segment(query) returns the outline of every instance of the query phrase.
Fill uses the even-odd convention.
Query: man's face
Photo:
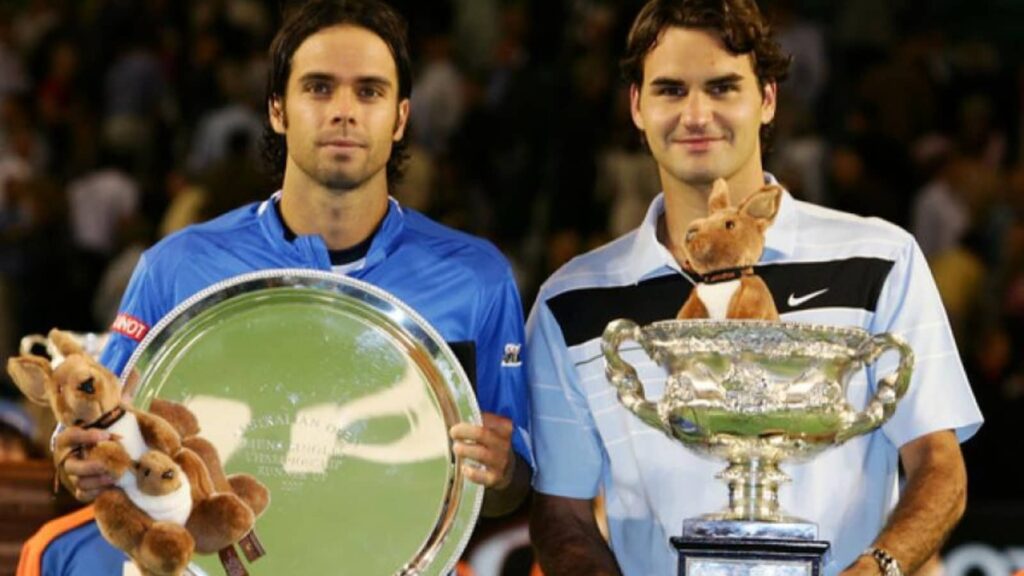
[[[733,55],[715,34],[697,29],[672,27],[666,29],[644,60],[643,85],[631,87],[631,107],[634,123],[643,132],[662,175],[663,186],[673,181],[692,186],[707,186],[720,176],[728,179],[742,172],[761,169],[759,133],[762,124],[770,122],[774,115],[776,86],[772,84],[765,86],[763,95],[753,70],[751,55]]]
[[[374,33],[361,27],[342,25],[323,29],[307,38],[294,53],[284,99],[272,102],[270,109],[271,124],[276,132],[285,136],[288,152],[285,179],[297,178],[338,192],[354,189],[375,178],[386,178],[386,165],[394,142],[400,140],[404,132],[409,110],[409,99],[399,101],[397,71],[394,59],[386,43]]]

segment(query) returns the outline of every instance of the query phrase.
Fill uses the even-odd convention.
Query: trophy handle
[[[852,437],[870,432],[885,423],[894,413],[897,403],[905,394],[908,388],[914,363],[914,354],[909,345],[902,339],[889,333],[881,333],[873,336],[868,343],[870,350],[864,361],[866,366],[873,363],[886,351],[895,350],[900,354],[899,364],[896,370],[880,379],[876,388],[876,392],[863,411],[855,416],[851,423],[837,434],[836,443],[840,443]]]
[[[618,319],[609,323],[603,335],[602,351],[606,361],[606,375],[618,392],[618,398],[623,405],[648,425],[662,430],[669,431],[658,415],[657,405],[647,400],[642,384],[634,367],[622,359],[619,353],[620,345],[627,340],[634,340],[647,349],[645,336],[642,329],[633,321],[625,319]]]

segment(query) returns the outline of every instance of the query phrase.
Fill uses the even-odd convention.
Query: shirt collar
[[[628,264],[630,272],[637,282],[652,277],[661,276],[672,271],[682,273],[681,268],[667,248],[657,240],[657,231],[659,218],[664,212],[664,195],[660,192],[650,205],[644,219],[635,234]],[[760,262],[773,262],[792,254],[795,247],[797,214],[792,196],[783,188],[779,209],[774,222],[766,233],[765,249]],[[782,186],[774,176],[765,172],[765,184]]]
[[[393,197],[389,197],[388,208],[383,221],[377,231],[360,268],[369,268],[381,262],[399,246],[405,225],[405,211]],[[326,246],[319,235],[298,236],[292,243],[285,239],[286,230],[282,221],[273,207],[273,203],[279,202],[281,197],[280,189],[257,207],[257,215],[263,229],[275,245],[291,245],[295,249],[307,244],[313,246],[321,260],[329,266]]]

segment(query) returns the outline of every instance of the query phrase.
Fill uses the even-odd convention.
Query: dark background
[[[964,447],[970,474],[968,517],[953,542],[982,539],[1009,570],[1024,567],[1007,549],[1024,546],[1017,421],[1024,407],[1024,266],[1024,67],[1020,48],[1024,3],[1018,0],[855,0],[765,1],[761,3],[795,62],[789,82],[782,85],[775,135],[766,163],[794,195],[825,205],[892,220],[915,233],[931,263],[987,424]],[[268,195],[276,186],[260,167],[259,150],[267,47],[286,3],[252,0],[0,0],[0,360],[17,350],[18,337],[57,326],[82,331],[105,331],[140,250],[172,230]],[[393,3],[410,18],[412,51],[416,61],[411,162],[396,197],[444,222],[493,240],[513,262],[527,311],[540,282],[566,260],[635,226],[658,188],[657,175],[629,119],[626,92],[616,70],[626,31],[642,2],[583,0],[406,0]],[[3,381],[0,395],[17,402],[19,393]],[[1017,530],[985,531],[1004,522]]]

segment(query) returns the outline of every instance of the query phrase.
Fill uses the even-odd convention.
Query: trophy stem
[[[724,515],[729,519],[755,521],[780,522],[789,520],[780,511],[778,497],[778,486],[790,480],[788,476],[779,469],[777,461],[756,459],[741,461],[732,461],[726,469],[717,476],[726,482],[729,488],[729,505]]]

